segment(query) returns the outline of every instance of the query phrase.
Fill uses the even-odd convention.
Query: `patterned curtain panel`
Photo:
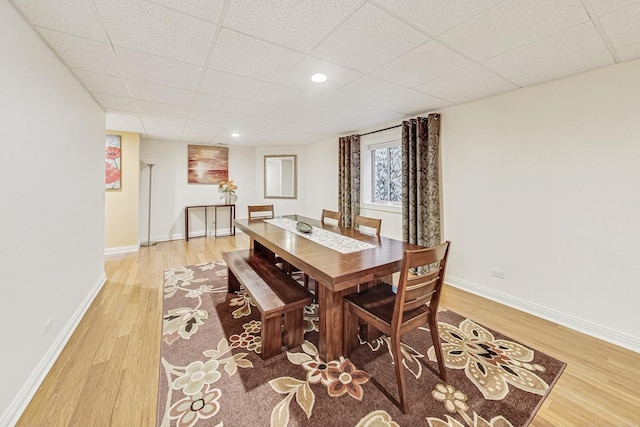
[[[439,181],[440,114],[430,114],[428,118],[420,117],[402,123],[402,166],[403,172],[402,191],[403,241],[429,247],[435,246],[441,243],[441,225]]]
[[[352,221],[354,216],[359,214],[360,210],[360,135],[352,135],[339,138],[339,156],[338,199],[338,208],[342,215],[342,225],[345,227],[352,227]]]

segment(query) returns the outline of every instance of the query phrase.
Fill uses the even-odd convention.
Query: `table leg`
[[[333,292],[318,282],[316,291],[318,299],[319,309],[319,349],[320,357],[326,362],[337,359],[344,354],[343,349],[343,292]]]
[[[217,238],[218,219],[217,211],[218,206],[214,206],[214,237]]]
[[[188,213],[189,209],[187,208],[185,208],[185,214],[184,212],[185,218],[185,229],[184,231],[185,235],[185,239],[188,243],[189,239],[189,215]]]

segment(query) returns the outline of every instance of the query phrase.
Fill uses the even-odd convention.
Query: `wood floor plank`
[[[161,322],[163,271],[167,269],[221,259],[222,252],[249,248],[249,239],[240,233],[235,237],[191,239],[188,243],[183,241],[163,242],[135,253],[105,256],[106,283],[87,312],[19,421],[18,426],[155,426]],[[442,305],[525,344],[568,363],[567,368],[531,423],[535,427],[558,426],[640,426],[640,355],[539,318],[446,285],[443,295]]]

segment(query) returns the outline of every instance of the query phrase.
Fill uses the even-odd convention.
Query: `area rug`
[[[302,346],[291,349],[266,361],[261,360],[260,316],[250,297],[242,291],[236,294],[227,294],[227,271],[224,260],[165,270],[162,344],[160,361],[157,421],[158,426],[418,426],[444,427],[481,426],[507,427],[527,425],[566,366],[563,362],[527,347],[444,308],[438,313],[439,329],[448,377],[445,384],[438,376],[429,330],[423,327],[403,337],[403,348],[410,414],[403,414],[397,405],[398,393],[388,337],[381,337],[374,343],[363,342],[348,358],[328,361],[320,359],[317,348],[317,305],[305,308],[305,340]]]

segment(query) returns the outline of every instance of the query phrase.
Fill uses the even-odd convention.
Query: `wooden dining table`
[[[366,234],[350,228],[322,224],[319,220],[297,215],[289,215],[281,217],[302,222],[370,244],[375,247],[348,253],[343,253],[261,219],[235,219],[235,226],[248,235],[254,251],[274,255],[305,273],[318,283],[316,295],[319,306],[319,330],[318,349],[321,357],[326,361],[334,360],[343,355],[343,296],[355,292],[359,285],[373,283],[383,280],[390,281],[392,274],[400,270],[404,251],[421,248],[419,246],[389,238]]]

